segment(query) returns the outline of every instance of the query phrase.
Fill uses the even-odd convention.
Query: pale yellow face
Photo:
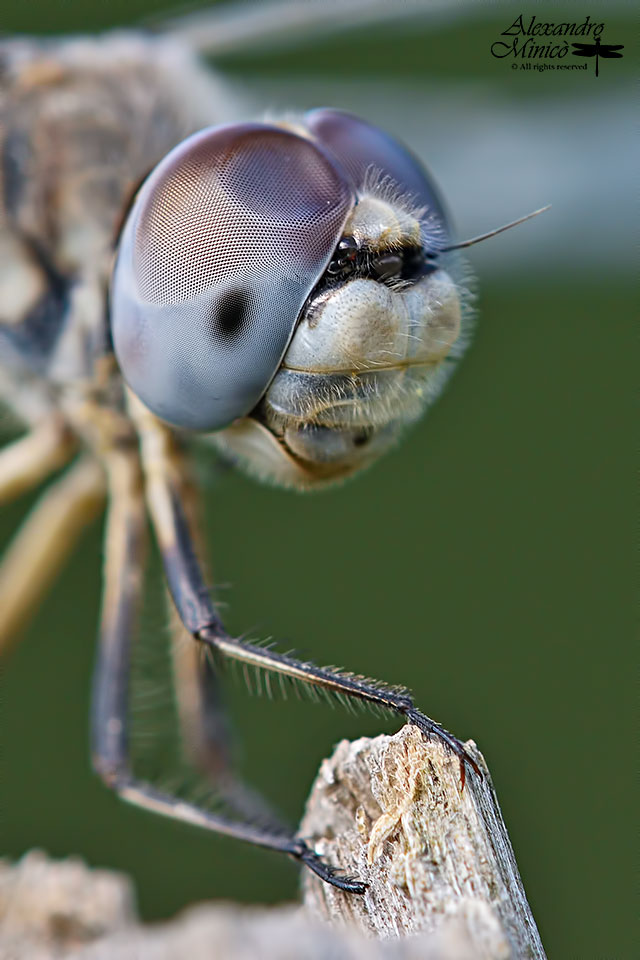
[[[321,290],[307,302],[281,364],[256,411],[217,434],[214,442],[254,475],[277,484],[304,489],[339,480],[368,465],[396,442],[404,427],[417,419],[440,391],[451,367],[452,349],[459,344],[463,314],[459,286],[445,268],[438,266],[413,282],[387,277],[383,281],[358,275]],[[393,257],[401,250],[420,244],[421,226],[418,214],[376,194],[363,196],[351,214],[343,232],[376,257]]]

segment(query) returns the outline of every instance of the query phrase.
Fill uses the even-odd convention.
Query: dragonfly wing
[[[571,44],[575,49],[572,51],[573,55],[580,56],[591,57],[596,54],[596,49],[595,45],[576,43]]]
[[[191,48],[208,55],[246,53],[253,49],[268,50],[316,42],[319,36],[339,35],[345,30],[374,24],[401,25],[409,20],[436,14],[439,21],[449,22],[477,4],[477,0],[460,0],[455,6],[441,0],[403,0],[403,4],[393,4],[385,0],[350,0],[349,4],[341,0],[307,0],[306,4],[295,0],[271,0],[263,3],[227,3],[210,10],[196,12],[160,23],[162,30],[185,41]]]

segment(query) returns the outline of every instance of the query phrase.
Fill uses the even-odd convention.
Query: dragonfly
[[[596,36],[594,44],[588,43],[576,42],[572,43],[573,50],[572,52],[574,56],[591,57],[595,57],[595,76],[599,77],[599,58],[622,58],[623,54],[616,51],[624,49],[624,45],[618,44],[605,44],[601,43],[600,38]]]
[[[362,895],[366,885],[323,859],[234,774],[220,692],[220,669],[227,660],[344,700],[357,700],[393,713],[443,742],[460,764],[461,778],[481,771],[464,743],[418,709],[407,690],[341,669],[324,667],[228,633],[211,596],[191,452],[199,441],[261,481],[309,491],[349,477],[378,459],[436,398],[461,352],[469,310],[459,279],[458,251],[529,217],[460,243],[453,243],[443,202],[429,173],[406,147],[377,127],[339,109],[323,108],[264,121],[236,122],[232,92],[199,59],[213,39],[236,28],[213,15],[173,22],[167,30],[51,40],[14,39],[0,45],[3,84],[0,342],[1,398],[21,425],[21,435],[0,451],[0,501],[7,503],[60,473],[47,487],[8,548],[0,568],[0,640],[4,646],[18,635],[86,526],[106,507],[103,593],[93,691],[91,743],[94,768],[106,785],[131,804],[290,856],[342,891]],[[128,719],[132,646],[141,600],[149,522],[163,565],[174,621],[178,712],[193,761],[215,788],[224,812],[191,803],[136,776],[131,764]],[[261,34],[282,21],[255,7]],[[386,17],[385,5],[369,1],[362,5]],[[332,26],[350,18],[339,3]]]

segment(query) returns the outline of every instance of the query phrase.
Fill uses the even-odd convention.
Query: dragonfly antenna
[[[446,252],[458,249],[465,248],[492,237],[535,217],[551,208],[551,203],[520,218],[506,224],[489,232],[459,243],[441,248],[441,252]]]

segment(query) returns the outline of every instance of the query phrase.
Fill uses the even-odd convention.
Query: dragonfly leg
[[[68,462],[75,448],[75,443],[70,433],[59,418],[54,415],[44,420],[32,430],[0,451],[0,503],[6,503],[33,488],[57,469]]]
[[[185,628],[172,601],[170,611],[172,625],[172,649],[176,697],[183,741],[192,762],[209,778],[219,796],[240,815],[282,828],[277,815],[269,807],[265,800],[238,779],[233,772],[231,753],[231,731],[223,705],[222,694],[210,652],[202,645],[194,645],[192,634]],[[155,508],[160,528],[170,536],[172,531],[167,530],[173,507],[164,503],[163,496],[168,484],[171,488],[171,501],[184,514],[185,523],[192,532],[200,561],[206,556],[203,538],[199,536],[201,513],[195,485],[191,481],[188,464],[169,431],[162,430],[154,442],[146,438],[143,447],[150,459],[147,463],[147,498]],[[209,592],[203,591],[207,602]]]
[[[233,638],[221,631],[218,622],[200,629],[195,633],[198,639],[212,646],[223,656],[263,670],[277,673],[296,681],[314,686],[341,697],[354,698],[382,707],[403,716],[411,723],[415,725],[429,738],[435,737],[442,741],[459,760],[461,783],[464,788],[466,774],[464,765],[469,765],[477,774],[481,775],[478,765],[463,743],[439,724],[418,710],[408,692],[403,688],[382,683],[369,678],[333,668],[322,668],[309,661],[303,661],[251,643]]]
[[[94,767],[104,781],[124,799],[148,810],[286,854],[304,863],[329,882],[342,889],[358,893],[364,892],[364,885],[356,880],[336,874],[330,866],[321,861],[303,841],[277,828],[267,828],[256,822],[243,822],[210,812],[136,778],[130,770],[128,744],[128,688],[131,640],[140,599],[146,526],[146,515],[139,462],[135,450],[115,450],[106,456],[110,497],[105,546],[105,584],[98,656],[94,680],[92,716],[92,748]]]
[[[102,507],[104,502],[104,472],[97,460],[84,456],[46,490],[35,505],[7,550],[0,568],[0,649],[4,649],[25,625],[74,547],[80,536]]]
[[[194,485],[190,482],[188,464],[172,432],[157,421],[133,396],[131,402],[140,434],[146,485],[146,498],[153,522],[173,600],[173,650],[175,686],[183,737],[195,764],[209,776],[222,798],[246,816],[274,823],[279,822],[264,800],[233,776],[230,754],[230,732],[221,703],[221,692],[211,656],[205,645],[192,643],[194,626],[204,621],[210,623],[214,620],[222,628],[216,617],[208,589],[202,579],[202,559],[206,554],[202,540],[199,506]]]
[[[374,681],[359,675],[318,666],[229,636],[215,610],[201,571],[188,516],[179,497],[179,451],[172,433],[134,399],[132,403],[132,414],[136,420],[141,438],[142,455],[146,478],[147,498],[171,593],[182,621],[192,635],[213,648],[219,655],[317,687],[340,696],[355,698],[380,706],[403,716],[418,727],[426,736],[439,738],[459,759],[462,786],[465,780],[467,765],[480,775],[479,767],[462,742],[416,708],[406,690]]]
[[[201,644],[194,644],[192,635],[188,633],[179,621],[173,603],[169,601],[174,620],[172,639],[175,691],[183,742],[188,757],[195,767],[205,774],[216,794],[235,815],[275,828],[280,832],[286,830],[279,817],[263,797],[238,778],[233,769],[231,750],[232,734],[223,705],[219,680],[209,651]]]

